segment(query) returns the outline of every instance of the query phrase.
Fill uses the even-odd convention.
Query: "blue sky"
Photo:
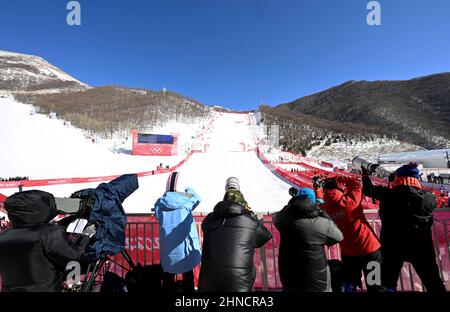
[[[208,105],[220,105],[235,109],[254,109],[262,102],[272,105],[284,103],[325,89],[349,80],[379,80],[406,79],[450,70],[450,0],[380,0],[382,7],[382,26],[370,27],[366,22],[368,0],[170,0],[81,0],[82,26],[72,28],[66,24],[67,0],[0,0],[0,49],[39,55],[82,81],[94,86],[113,84],[159,90],[165,87],[196,99]]]

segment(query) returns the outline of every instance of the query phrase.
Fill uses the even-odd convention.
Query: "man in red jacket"
[[[384,290],[379,281],[374,282],[372,277],[368,283],[368,274],[375,268],[380,269],[381,258],[380,244],[365,216],[361,205],[362,195],[362,185],[359,179],[350,177],[340,176],[336,176],[338,177],[326,179],[323,184],[323,197],[324,203],[321,207],[329,214],[343,234],[344,238],[340,243],[343,267],[345,272],[345,291],[355,291],[358,285],[361,285],[361,272],[363,272],[366,280],[366,284],[368,291],[382,291]],[[341,183],[345,187],[345,191],[338,187]],[[378,263],[374,267],[374,261]]]

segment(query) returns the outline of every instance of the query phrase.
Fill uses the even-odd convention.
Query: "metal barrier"
[[[144,222],[129,222],[127,229],[127,234],[126,249],[130,254],[134,262],[146,265],[155,264],[159,263],[159,224],[154,216],[148,215],[140,218],[146,218],[150,221]],[[273,235],[272,239],[264,246],[255,252],[254,262],[257,273],[255,284],[255,290],[281,290],[282,287],[278,272],[278,254],[280,238],[278,232],[272,222],[270,214],[262,216],[264,224]],[[441,277],[444,281],[448,290],[450,291],[450,256],[450,239],[448,231],[450,220],[450,209],[439,209],[435,211],[435,221],[433,227],[433,234],[437,258],[436,259],[440,271]],[[405,263],[402,269],[398,284],[398,291],[422,291],[424,288],[419,278],[410,263]],[[123,277],[129,268],[123,258],[119,255],[114,258],[114,263],[111,264],[110,270]],[[378,236],[381,226],[381,222],[378,217],[376,210],[366,210],[366,216]],[[340,259],[340,249],[338,244],[330,248],[327,248],[326,252],[329,259]],[[203,238],[200,224],[205,216],[196,216],[196,222],[201,244]],[[195,270],[197,281],[199,270],[199,266]]]

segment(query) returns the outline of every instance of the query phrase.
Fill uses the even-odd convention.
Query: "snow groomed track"
[[[10,153],[1,157],[3,166],[0,172],[0,177],[22,175],[47,178],[55,177],[54,183],[59,185],[35,186],[23,189],[39,189],[50,192],[59,197],[68,197],[71,193],[84,188],[96,187],[102,181],[94,178],[91,183],[62,184],[67,182],[57,178],[64,177],[95,176],[101,174],[108,176],[152,170],[155,163],[163,162],[173,167],[184,158],[168,158],[136,157],[128,155],[117,155],[101,149],[94,145],[83,145],[78,137],[66,129],[57,125],[55,121],[42,116],[30,116],[25,110],[29,110],[29,106],[25,107],[18,103],[9,103],[1,108],[5,111],[4,117],[9,113],[9,118],[1,118],[0,129],[3,134],[0,138]],[[233,175],[240,179],[243,193],[253,210],[262,213],[280,210],[286,203],[289,198],[288,191],[290,185],[276,177],[261,162],[253,151],[244,152],[244,147],[255,149],[253,130],[247,114],[216,113],[214,121],[205,136],[202,147],[207,147],[206,153],[195,153],[177,169],[181,173],[179,183],[181,187],[189,186],[194,188],[203,200],[197,209],[198,212],[210,212],[215,204],[223,198],[225,179]],[[163,194],[168,173],[146,176],[139,178],[140,188],[123,204],[127,213],[150,213],[157,198]],[[1,194],[10,195],[19,190],[15,187],[2,189]],[[58,144],[61,131],[67,131],[64,142]],[[23,110],[19,116],[16,109]],[[148,161],[148,168],[144,165]],[[14,130],[18,125],[20,129]]]

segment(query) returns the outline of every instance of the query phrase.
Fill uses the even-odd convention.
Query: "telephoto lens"
[[[240,189],[240,182],[238,178],[234,177],[231,177],[227,179],[226,182],[225,190],[227,191],[231,189],[241,190]]]
[[[380,176],[385,178],[389,177],[392,173],[392,172],[386,169],[379,164],[377,163],[370,162],[359,156],[356,156],[353,160],[352,162],[356,169],[357,168],[363,168],[368,171],[372,173],[376,173]]]
[[[356,156],[353,160],[352,162],[355,167],[355,168],[360,169],[358,168],[363,168],[368,171],[372,173],[375,172],[376,169],[379,165],[380,164],[372,163],[359,156]]]

